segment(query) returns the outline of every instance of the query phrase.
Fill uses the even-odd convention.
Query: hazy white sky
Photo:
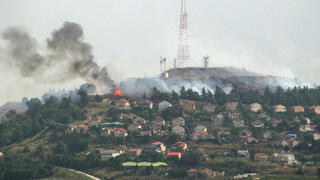
[[[287,76],[295,76],[304,80],[320,83],[320,33],[320,0],[188,0],[189,28],[192,61],[189,65],[202,66],[202,56],[209,54],[212,66],[232,66],[243,67],[250,70],[267,74]],[[168,56],[168,65],[172,66],[172,62],[177,53],[178,41],[178,32],[180,8],[180,0],[43,0],[0,0],[0,32],[10,26],[22,26],[43,45],[54,29],[60,28],[65,21],[76,22],[84,28],[85,40],[93,46],[96,60],[100,65],[107,66],[113,79],[119,81],[132,76],[155,76],[159,71],[159,56]],[[31,79],[22,79],[15,69],[8,69],[4,64],[0,63],[0,104],[10,100],[18,100],[25,96],[30,97],[38,95],[51,87],[63,87],[70,88],[78,85],[83,81],[79,80],[62,84],[39,84]],[[0,62],[7,60],[2,58],[0,49]],[[0,46],[5,46],[4,42],[0,42]]]

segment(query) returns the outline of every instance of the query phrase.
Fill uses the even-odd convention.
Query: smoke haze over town
[[[95,69],[101,72],[102,67],[107,67],[110,78],[118,84],[129,77],[157,76],[159,72],[159,56],[167,57],[167,68],[173,67],[173,58],[177,55],[180,2],[170,0],[152,1],[138,0],[129,1],[121,0],[93,1],[38,1],[34,0],[26,1],[6,1],[2,0],[0,10],[0,78],[1,82],[0,91],[0,104],[10,101],[20,100],[23,96],[34,97],[51,88],[72,89],[93,78],[85,71],[76,75],[70,71],[67,77],[59,70],[50,68],[46,69],[46,64],[41,62],[48,58],[48,47],[50,50],[50,42],[54,42],[52,32],[64,27],[63,22],[73,22],[84,30],[79,39],[81,43],[90,44],[90,52],[86,56],[94,56],[94,58],[89,57],[86,62],[92,61]],[[256,1],[248,0],[240,1],[230,0],[220,1],[205,0],[188,2],[191,61],[188,66],[202,66],[202,57],[208,54],[211,58],[210,65],[215,67],[224,66],[233,66],[247,69],[258,73],[294,77],[313,83],[320,84],[320,66],[319,62],[320,54],[320,25],[318,21],[320,17],[320,13],[317,8],[320,4],[318,0],[303,1],[293,0],[284,0]],[[38,56],[37,61],[30,67],[20,64],[21,69],[13,59],[8,58],[8,41],[10,28],[16,32],[24,32],[33,38],[27,41],[38,48],[35,54]],[[50,70],[50,76],[39,76]],[[54,55],[61,55],[61,53],[54,53]]]

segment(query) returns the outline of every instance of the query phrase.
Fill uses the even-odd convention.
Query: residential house
[[[151,122],[158,122],[162,125],[160,126],[165,126],[166,122],[163,118],[159,117],[158,117]]]
[[[86,125],[81,125],[77,126],[75,130],[77,132],[75,133],[82,134],[88,134],[89,130],[88,126]]]
[[[178,118],[174,118],[172,121],[172,127],[179,126],[184,126],[185,124],[185,119],[181,117],[176,117]]]
[[[181,153],[179,152],[168,152],[167,155],[169,157],[174,157],[178,159],[179,161],[181,158]]]
[[[264,123],[263,122],[259,120],[256,120],[252,122],[251,125],[256,128],[260,128],[264,127]]]
[[[312,106],[308,108],[310,110],[317,114],[320,114],[320,106]]]
[[[159,103],[159,111],[162,111],[167,108],[172,107],[172,104],[167,101],[163,101]]]
[[[291,109],[296,113],[303,113],[305,110],[303,106],[298,105],[296,106],[292,106]]]
[[[294,154],[290,153],[291,152],[287,152],[281,151],[283,152],[275,153],[274,154],[274,158],[275,158],[283,164],[287,165],[291,165],[298,164],[298,162],[295,158]]]
[[[200,132],[202,133],[192,133],[191,138],[193,138],[191,139],[195,141],[199,140],[203,140],[214,139],[214,137],[205,132]]]
[[[233,120],[232,122],[234,127],[244,127],[244,120],[239,119],[237,120]]]
[[[179,126],[176,126],[172,128],[172,132],[180,136],[181,137],[185,137],[185,129],[183,127]]]
[[[284,106],[280,104],[273,106],[274,112],[286,112],[287,111],[285,106]]]
[[[215,176],[215,174],[213,170],[211,169],[206,168],[202,170],[201,173],[204,177],[211,177]]]
[[[228,116],[231,120],[235,120],[240,119],[240,113],[229,113]]]
[[[249,105],[251,111],[256,112],[263,110],[262,109],[262,105],[258,103],[253,103]]]
[[[272,138],[273,134],[270,130],[267,130],[263,132],[263,137],[265,140],[270,139]]]
[[[313,129],[317,126],[309,125],[311,124],[311,120],[309,118],[305,118],[306,122],[306,124],[305,125],[301,125],[299,128],[299,131],[304,132],[310,132],[315,130]]]
[[[157,121],[153,121],[151,125],[153,130],[157,130],[155,131],[161,130],[163,125],[162,124],[162,123]]]
[[[162,137],[170,135],[165,131],[163,130],[153,130],[153,135],[156,136]]]
[[[179,104],[185,111],[192,111],[196,110],[196,101],[185,100],[181,100],[180,99]]]
[[[125,145],[119,145],[117,146],[112,146],[112,149],[116,149],[115,150],[119,151],[120,155],[121,154],[125,153],[128,149]]]
[[[197,178],[198,176],[198,170],[194,169],[189,169],[187,172],[187,176],[190,178]]]
[[[232,111],[236,110],[239,104],[239,102],[227,102],[225,105],[226,109]]]
[[[257,143],[259,142],[258,139],[257,139],[253,137],[247,137],[246,140],[248,144]]]
[[[4,157],[4,156],[3,152],[0,152],[0,158]]]
[[[122,128],[114,128],[114,136],[117,137],[124,137],[128,136],[128,134],[126,130]]]
[[[196,126],[196,128],[194,130],[195,133],[204,133],[202,132],[206,133],[207,132],[207,128],[206,127],[202,125],[200,125]]]
[[[268,159],[268,155],[264,153],[256,153],[254,157],[256,161],[257,160],[258,161],[263,160],[267,160]]]
[[[100,134],[101,136],[106,137],[111,136],[113,133],[113,129],[111,128],[102,128]]]
[[[117,103],[115,105],[117,109],[127,110],[131,109],[131,106],[128,100],[125,99],[121,99],[115,102]]]
[[[176,142],[171,148],[171,151],[178,152],[186,152],[187,150],[187,144],[183,142],[179,141],[180,142]]]
[[[314,132],[313,137],[315,141],[320,140],[320,134],[319,133],[315,133]]]
[[[140,156],[142,151],[141,149],[137,148],[135,149],[129,149],[127,152],[128,155],[131,156],[135,156],[133,157],[137,156]]]
[[[143,128],[142,127],[139,123],[133,123],[129,125],[128,128],[129,131],[135,131]]]
[[[137,116],[137,117],[133,119],[133,123],[146,124],[147,122],[147,120],[141,117]]]
[[[102,160],[106,160],[112,158],[116,158],[114,157],[120,156],[120,152],[119,151],[115,149],[105,150],[104,149],[100,151],[100,156]]]
[[[216,107],[217,106],[210,103],[206,103],[202,105],[202,108],[204,111],[211,112],[211,113],[215,111]]]
[[[166,151],[166,145],[165,147],[164,143],[160,142],[154,142],[150,145],[145,147],[144,150],[144,151],[149,152],[155,152],[162,153]]]
[[[223,125],[224,115],[221,113],[217,114],[216,116],[212,116],[211,119],[213,123],[214,126],[222,126]]]
[[[153,107],[153,102],[149,100],[145,100],[141,101],[138,105],[140,107],[147,109],[152,109]]]
[[[123,114],[123,112],[120,116],[120,118],[121,120],[132,119],[136,118],[138,116],[135,114],[130,113],[128,114]]]
[[[141,136],[151,136],[152,135],[151,131],[140,131],[139,134]]]
[[[300,143],[298,141],[292,138],[286,138],[288,139],[284,139],[280,141],[280,145],[284,147],[287,146],[294,147],[298,145]]]
[[[249,151],[247,150],[238,150],[237,153],[238,151],[238,156],[242,156],[247,157],[249,156]]]

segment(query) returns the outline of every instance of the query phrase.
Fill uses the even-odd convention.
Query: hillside
[[[76,101],[66,98],[59,100],[55,98],[50,98],[44,103],[35,98],[28,101],[28,111],[7,117],[8,120],[0,124],[0,151],[4,153],[0,157],[0,179],[50,179],[54,178],[65,179],[75,178],[88,179],[83,173],[103,179],[183,179],[189,177],[193,179],[202,178],[232,179],[239,175],[259,177],[266,179],[317,179],[317,171],[320,175],[320,106],[313,106],[320,104],[320,89],[299,88],[291,90],[279,90],[262,95],[254,91],[241,91],[235,87],[235,91],[227,94],[220,90],[214,95],[209,92],[199,94],[190,89],[182,90],[180,95],[174,93],[162,93],[155,90],[149,99],[123,96],[117,97],[110,95],[95,95],[89,96],[85,93],[79,91],[80,100]],[[70,169],[78,171],[69,174]]]
[[[249,70],[233,67],[222,67],[208,68],[210,69],[191,67],[193,68],[183,68],[171,69],[160,74],[161,75],[156,77],[134,78],[128,78],[120,83],[120,88],[123,94],[131,96],[142,96],[145,92],[148,96],[151,94],[153,87],[155,87],[162,92],[173,92],[171,91],[179,92],[181,87],[183,86],[187,89],[191,89],[200,93],[204,88],[214,92],[217,86],[224,90],[226,93],[230,93],[234,87],[239,87],[248,90],[257,90],[261,92],[267,85],[271,90],[275,90],[279,86],[285,89],[289,88],[306,86],[311,87],[316,87],[313,84],[299,80],[295,78],[280,77],[276,76],[265,75],[258,73],[247,71]]]
[[[229,84],[233,84],[231,85],[251,89],[255,89],[259,90],[263,89],[268,85],[271,89],[275,89],[278,85],[285,89],[295,87],[304,87],[302,86],[314,87],[314,85],[310,83],[302,81],[298,79],[294,78],[266,75],[249,71],[243,68],[229,67],[218,67],[206,69],[204,68],[197,68],[191,67],[193,68],[183,68],[171,69],[161,74],[164,79],[166,75],[170,79],[179,80],[181,79],[191,81],[197,81],[206,82],[209,86],[213,87],[217,85],[220,86],[219,82],[223,82],[224,85]]]

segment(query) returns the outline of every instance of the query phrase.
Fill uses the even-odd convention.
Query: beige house
[[[279,161],[283,164],[287,165],[291,165],[298,164],[298,162],[295,158],[294,154],[293,154],[289,152],[280,152],[278,153],[274,153],[274,158]]]
[[[296,113],[301,113],[305,111],[304,107],[299,105],[295,106],[292,106],[291,109]]]
[[[317,114],[320,114],[320,106],[312,106],[308,108],[310,110]]]
[[[153,102],[149,100],[143,100],[145,101],[141,101],[139,104],[140,107],[145,108],[152,109],[153,107]]]
[[[195,101],[185,100],[180,100],[179,103],[182,108],[187,111],[192,111],[196,110],[196,103]]]
[[[274,112],[286,112],[287,111],[285,106],[284,106],[280,104],[278,105],[273,106],[274,110]]]
[[[249,105],[251,111],[256,112],[260,111],[261,109],[262,111],[262,105],[261,105],[257,103],[253,103]]]

